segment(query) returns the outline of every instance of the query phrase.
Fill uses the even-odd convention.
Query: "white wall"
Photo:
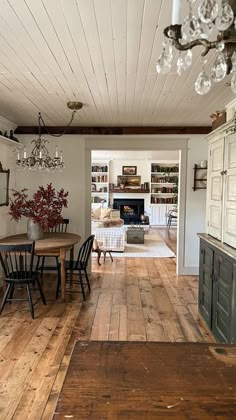
[[[15,146],[13,142],[7,142],[7,139],[0,139],[0,161],[4,170],[10,169],[9,187],[10,189],[15,187],[15,168],[16,170],[15,160],[16,156],[14,152]],[[0,206],[0,237],[3,237],[7,235],[14,234],[15,232],[15,227],[14,223],[10,223],[10,217],[8,214],[8,207],[4,206]],[[16,126],[14,123],[1,116],[0,117],[0,129],[3,134],[6,130],[10,134],[10,130],[15,130]]]
[[[15,188],[16,177],[15,176],[16,171],[15,162],[15,155],[12,147],[6,144],[2,144],[0,139],[0,161],[2,164],[4,170],[10,169],[9,186],[10,189]],[[11,219],[10,215],[8,213],[10,207],[4,206],[0,206],[0,237],[8,236],[15,233],[15,223]]]
[[[0,161],[4,170],[10,169],[9,187],[10,189],[15,188],[15,180],[16,180],[15,176],[16,168],[15,161],[16,155],[14,151],[16,149],[16,145],[11,142],[7,142],[7,139],[0,139]],[[11,222],[11,218],[8,214],[8,207],[4,206],[0,206],[0,238],[15,233],[15,223]],[[6,130],[9,136],[10,130],[15,130],[16,126],[17,125],[1,116],[0,117],[0,128],[3,134]]]
[[[146,159],[151,161],[172,160],[178,160],[178,152],[173,150],[141,150],[143,151],[136,150],[134,155],[134,151],[125,150],[125,152],[121,150],[112,150],[112,154],[110,150],[92,150],[92,160],[96,161],[103,160],[112,160],[110,159],[119,160],[131,160],[129,161],[136,160],[144,160]]]
[[[17,188],[21,188],[28,187],[30,196],[34,193],[40,185],[46,185],[51,182],[56,189],[64,188],[65,191],[69,191],[68,202],[68,208],[63,209],[63,217],[70,219],[69,231],[72,233],[79,233],[84,240],[85,234],[85,174],[85,154],[84,139],[78,136],[68,135],[64,135],[60,140],[52,137],[48,138],[49,142],[48,149],[53,157],[55,150],[55,144],[58,144],[58,149],[63,149],[63,154],[65,162],[65,168],[61,173],[47,174],[23,172],[19,172],[17,176]],[[27,155],[32,149],[31,139],[35,136],[28,135],[23,136],[18,136],[21,142],[25,144],[27,148]],[[17,233],[25,232],[27,222],[26,218],[23,218],[17,225]]]
[[[195,163],[200,164],[201,160],[207,160],[207,142],[203,135],[195,135],[190,138],[188,144],[188,153],[187,176],[186,183],[187,181],[186,202],[185,247],[185,266],[193,269],[193,273],[198,270],[195,268],[199,266],[199,240],[196,233],[204,232],[206,231],[205,227],[206,207],[206,190],[198,190],[194,191],[192,190],[194,177],[193,168]]]
[[[109,179],[111,183],[114,183],[114,185],[117,185],[117,176],[122,174],[122,166],[137,166],[137,176],[141,176],[141,185],[145,182],[150,182],[150,164],[149,160],[134,160],[136,159],[130,160],[114,160],[114,159],[110,161],[109,168]],[[149,210],[150,202],[150,194],[135,193],[135,190],[131,195],[127,193],[122,193],[122,198],[144,199],[144,204],[145,210]],[[111,205],[115,198],[121,198],[121,195],[114,192],[115,193],[110,193],[110,197]],[[132,153],[135,155],[135,152]]]

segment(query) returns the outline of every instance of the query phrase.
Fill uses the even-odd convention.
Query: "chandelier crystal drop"
[[[38,118],[38,137],[32,140],[33,146],[30,156],[27,157],[27,152],[25,147],[21,156],[19,150],[17,153],[17,157],[16,164],[18,168],[29,171],[48,172],[52,173],[60,171],[65,167],[62,151],[58,152],[57,145],[55,148],[55,154],[52,158],[50,155],[46,145],[49,141],[45,139],[44,135],[42,135],[42,127],[47,134],[56,137],[60,137],[65,134],[66,130],[71,124],[74,118],[76,111],[82,108],[83,104],[80,102],[68,102],[67,105],[68,108],[73,110],[71,118],[68,124],[63,129],[60,133],[56,134],[49,131],[45,124],[42,116],[39,111]]]
[[[214,21],[217,16],[218,12],[218,5],[216,1],[214,0],[202,0],[198,8],[198,15],[200,19],[201,22],[208,24]]]
[[[184,0],[173,0],[172,20],[172,24],[164,29],[165,40],[163,44],[164,48],[157,62],[156,68],[158,73],[165,74],[171,70],[171,65],[174,60],[173,47],[180,51],[187,53],[184,55],[180,54],[177,60],[177,72],[179,76],[192,65],[192,49],[196,46],[202,46],[203,50],[201,53],[202,57],[206,56],[210,50],[216,49],[216,57],[208,72],[205,65],[195,81],[195,89],[198,94],[203,95],[209,92],[214,83],[218,83],[231,73],[232,76],[231,87],[234,94],[236,90],[235,82],[236,74],[236,0],[187,0],[189,11],[188,15],[182,19],[181,14],[181,7]]]

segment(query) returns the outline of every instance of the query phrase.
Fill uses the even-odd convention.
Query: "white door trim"
[[[177,237],[176,273],[179,275],[186,274],[185,259],[185,224],[186,202],[186,184],[187,162],[188,138],[180,138],[180,136],[162,137],[164,136],[89,136],[85,138],[85,187],[86,191],[85,206],[85,212],[86,216],[85,225],[85,237],[88,237],[91,233],[91,152],[95,150],[127,150],[132,151],[149,150],[153,151],[160,150],[175,150],[180,151],[180,163],[179,186],[178,220]]]

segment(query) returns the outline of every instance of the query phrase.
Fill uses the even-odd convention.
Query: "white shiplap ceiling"
[[[166,76],[156,75],[155,64],[162,48],[163,28],[171,23],[172,0],[0,0],[0,115],[21,125],[37,125],[37,112],[41,111],[47,125],[63,125],[68,122],[70,112],[66,106],[67,101],[78,100],[84,103],[83,109],[79,111],[73,124],[87,126],[108,126],[207,125],[211,123],[209,116],[213,111],[222,109],[234,96],[228,86],[223,82],[216,84],[210,93],[203,98],[194,92],[194,81],[201,70],[200,47],[194,50],[194,64],[190,70],[179,77],[175,71]]]

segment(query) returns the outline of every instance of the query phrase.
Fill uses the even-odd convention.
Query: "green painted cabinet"
[[[206,246],[201,240],[200,260],[199,291],[199,311],[202,317],[210,329],[212,325],[212,281],[213,259],[213,250]]]
[[[236,343],[236,260],[233,255],[231,256],[214,246],[214,239],[212,244],[202,239],[200,240],[200,261],[199,284],[199,312],[205,322],[218,342],[223,342]]]

